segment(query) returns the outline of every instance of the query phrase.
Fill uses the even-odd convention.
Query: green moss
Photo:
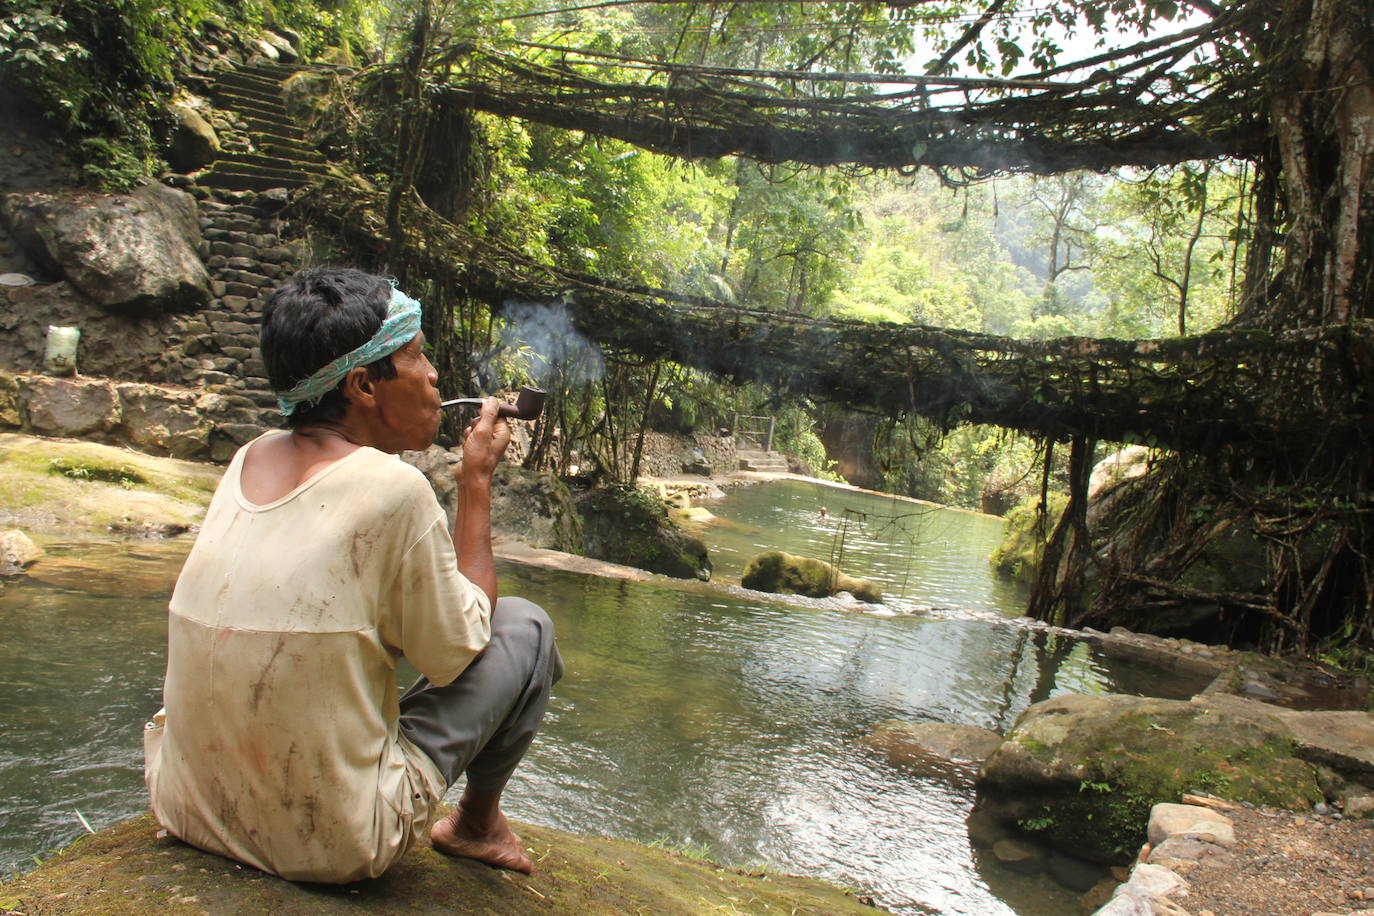
[[[0,886],[0,901],[17,911],[55,916],[101,916],[270,914],[274,916],[331,916],[364,912],[378,916],[449,916],[455,912],[509,916],[558,913],[585,916],[690,916],[709,912],[811,916],[842,916],[874,912],[848,892],[811,879],[735,871],[666,851],[626,842],[574,835],[541,826],[517,826],[535,862],[535,873],[529,877],[445,857],[427,848],[413,850],[382,878],[339,887],[286,882],[156,835],[157,825],[148,814],[83,839],[45,861],[38,870]]]
[[[1229,799],[1304,811],[1323,798],[1313,768],[1294,757],[1290,739],[1255,725],[1232,723],[1220,728],[1213,712],[1186,709],[1173,712],[1131,713],[1105,721],[1101,729],[1077,732],[1057,754],[1082,762],[1085,775],[1076,791],[1053,792],[1019,821],[1023,828],[1039,834],[1059,848],[1097,851],[1102,858],[1130,859],[1143,844],[1151,808],[1159,802],[1178,802],[1184,793],[1205,793]],[[1049,749],[1031,747],[1035,742],[1019,738],[1018,743],[1041,760]]]
[[[124,449],[95,443],[43,439],[13,434],[0,434],[0,507],[13,512],[24,510],[35,516],[52,516],[65,525],[102,528],[150,524],[184,526],[202,517],[223,470],[217,467],[172,459],[154,458]]]
[[[872,603],[882,602],[881,591],[872,582],[846,575],[825,561],[795,556],[779,551],[770,551],[753,557],[746,566],[740,583],[747,588],[779,594],[797,594],[813,597],[826,597],[846,590],[862,601]]]
[[[586,554],[591,557],[680,578],[710,579],[711,568],[705,544],[679,527],[669,516],[666,503],[653,493],[623,485],[613,485],[587,491],[576,501],[581,518]]]
[[[1067,505],[1067,495],[1053,491],[1049,496],[1043,527],[1040,523],[1038,497],[1023,499],[1008,513],[1006,535],[990,556],[990,565],[999,573],[1022,582],[1030,582],[1035,578],[1043,552],[1045,542]]]

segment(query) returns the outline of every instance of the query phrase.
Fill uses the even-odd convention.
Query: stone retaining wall
[[[692,450],[693,445],[701,449],[712,474],[723,474],[738,470],[738,461],[733,437],[701,435],[686,437],[663,433],[647,433],[640,468],[641,475],[656,477],[677,477],[685,474],[684,467],[694,464],[697,460]]]
[[[202,189],[177,176],[171,178],[196,197],[201,237],[196,248],[210,275],[210,300],[204,309],[182,314],[144,316],[112,314],[87,301],[64,281],[0,290],[8,306],[0,311],[0,330],[10,331],[0,352],[0,427],[38,435],[87,438],[132,447],[151,454],[226,461],[237,446],[281,422],[258,345],[263,309],[273,289],[302,261],[302,244],[282,239],[288,224],[278,215],[289,201],[285,191],[235,192]],[[41,375],[46,328],[49,324],[81,328],[77,377],[51,378]]]

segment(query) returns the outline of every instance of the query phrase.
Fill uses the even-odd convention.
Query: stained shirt
[[[171,597],[164,707],[145,728],[145,776],[156,817],[169,832],[189,843],[293,880],[344,882],[379,875],[426,833],[446,786],[433,762],[400,732],[396,662],[403,655],[437,686],[452,682],[485,646],[490,634],[489,598],[459,573],[444,514],[423,474],[396,458],[365,446],[336,461],[278,500],[258,506],[245,499],[240,483],[243,458],[251,443],[238,452],[221,482]]]

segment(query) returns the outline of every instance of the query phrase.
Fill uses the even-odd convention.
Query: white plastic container
[[[77,364],[76,360],[78,343],[80,338],[80,329],[73,327],[61,327],[49,325],[47,335],[44,363],[44,372],[49,375],[60,376],[72,375],[76,373]]]

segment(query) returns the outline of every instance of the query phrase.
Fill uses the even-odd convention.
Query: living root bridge
[[[1374,391],[1374,322],[1364,321],[1284,332],[1236,329],[1177,339],[1129,341],[1075,338],[1035,341],[912,325],[812,319],[631,285],[542,265],[446,221],[412,197],[403,203],[403,221],[409,228],[405,262],[497,310],[510,301],[541,301],[567,308],[577,329],[599,345],[644,357],[667,359],[733,380],[762,382],[791,394],[842,403],[887,416],[920,414],[948,426],[963,422],[991,424],[1061,441],[1073,438],[1141,442],[1185,452],[1210,453],[1225,446],[1271,465],[1316,470],[1325,459],[1340,460],[1367,448],[1374,428],[1369,392]],[[387,250],[385,196],[336,183],[317,189],[301,203],[313,219],[329,225],[353,245],[380,254]]]

